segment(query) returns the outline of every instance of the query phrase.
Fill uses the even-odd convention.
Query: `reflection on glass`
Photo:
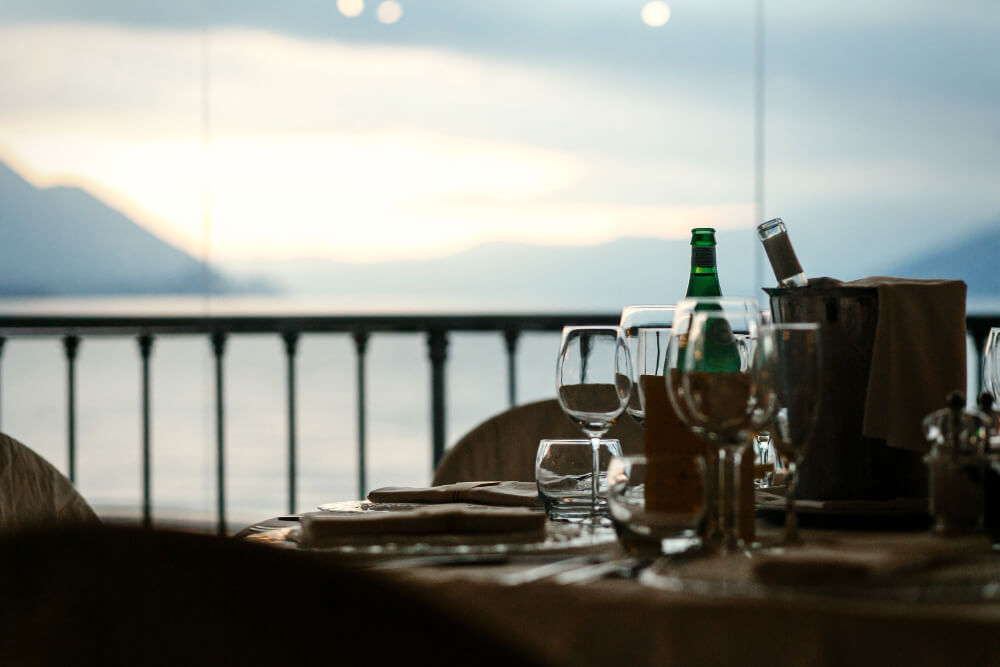
[[[982,375],[983,379],[983,389],[994,396],[996,409],[1000,409],[1000,373],[1000,327],[993,327],[987,337],[984,348]]]

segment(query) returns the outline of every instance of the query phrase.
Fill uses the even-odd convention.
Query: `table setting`
[[[569,326],[564,329],[555,366],[555,392],[561,408],[581,431],[578,439],[539,438],[534,481],[474,480],[429,487],[387,487],[370,492],[367,499],[327,503],[310,512],[263,521],[242,531],[242,540],[319,553],[347,566],[371,569],[481,613],[557,663],[598,664],[612,649],[589,654],[576,646],[589,632],[641,664],[676,664],[741,654],[693,644],[684,635],[684,614],[727,614],[765,637],[774,637],[770,624],[779,618],[828,652],[795,639],[792,664],[844,664],[830,639],[846,627],[861,644],[859,664],[894,655],[878,638],[920,661],[928,628],[952,633],[943,643],[966,642],[959,654],[992,664],[996,639],[968,641],[969,633],[1000,624],[1000,420],[991,400],[1000,388],[1000,329],[989,336],[984,363],[984,396],[969,408],[964,395],[964,285],[953,281],[799,279],[800,268],[771,243],[779,287],[769,291],[769,311],[754,297],[724,297],[703,286],[699,266],[715,270],[713,235],[694,229],[690,294],[675,304],[626,306],[619,326]],[[627,641],[596,616],[601,605],[637,622],[643,612],[661,635]],[[644,454],[624,456],[620,441],[604,437],[618,419],[635,419],[643,428]],[[547,617],[548,634],[529,626]]]

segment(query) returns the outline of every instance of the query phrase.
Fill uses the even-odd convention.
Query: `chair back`
[[[432,484],[436,485],[479,480],[535,481],[535,459],[539,441],[545,438],[584,438],[582,431],[565,415],[556,399],[549,399],[514,407],[478,425],[465,435],[447,452],[437,468]],[[631,418],[623,414],[605,437],[620,439],[624,454],[641,454],[643,450],[642,430]]]
[[[22,443],[0,432],[0,532],[7,532],[49,524],[98,522],[97,516],[67,478],[60,473],[54,466]]]

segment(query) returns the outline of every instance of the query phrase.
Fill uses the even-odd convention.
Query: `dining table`
[[[655,559],[625,553],[609,523],[545,521],[545,537],[534,543],[507,543],[504,537],[468,544],[415,539],[399,545],[370,536],[325,547],[309,547],[302,542],[301,514],[256,521],[238,534],[236,538],[281,549],[310,550],[336,566],[363,569],[453,612],[496,640],[553,665],[1000,665],[1000,547],[982,534],[948,539],[928,532],[926,520],[830,521],[803,519],[803,547],[776,548],[782,531],[780,513],[757,508],[755,548],[724,557],[708,549]],[[366,500],[332,504],[332,510],[379,510]]]

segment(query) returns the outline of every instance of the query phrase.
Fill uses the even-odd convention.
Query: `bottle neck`
[[[688,297],[703,297],[722,296],[716,265],[716,246],[704,246],[692,245],[691,270],[686,295]]]

